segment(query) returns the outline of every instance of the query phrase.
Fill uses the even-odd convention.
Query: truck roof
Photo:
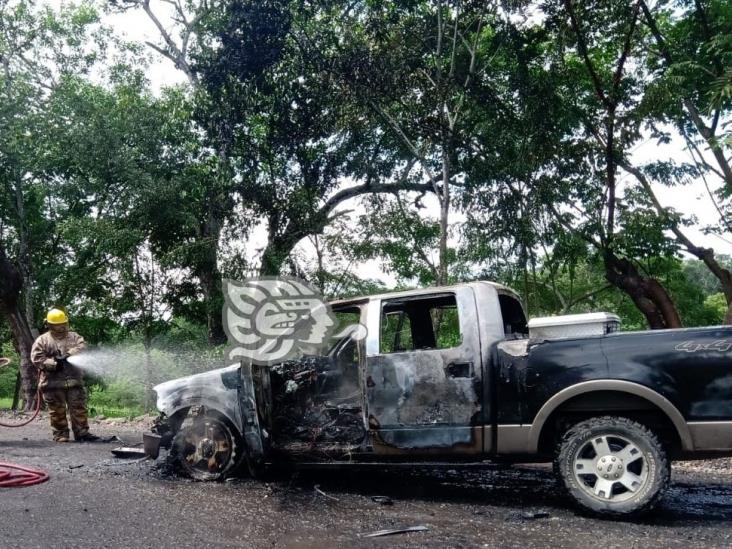
[[[498,283],[487,281],[475,281],[444,286],[437,286],[408,290],[395,291],[378,294],[368,295],[336,300],[329,302],[330,306],[337,307],[359,304],[370,300],[379,299],[407,297],[437,293],[444,291],[453,291],[462,287],[474,287],[480,285],[485,285],[493,287],[498,294],[506,294],[518,299],[520,299],[517,293],[508,287]]]

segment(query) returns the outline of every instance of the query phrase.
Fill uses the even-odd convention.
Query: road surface
[[[558,492],[551,471],[544,466],[408,468],[388,471],[377,468],[301,472],[293,476],[283,474],[267,483],[240,477],[223,483],[200,483],[172,476],[161,464],[116,459],[109,451],[120,444],[53,444],[45,417],[21,429],[0,429],[0,460],[48,469],[51,481],[29,488],[0,489],[0,548],[190,547],[314,547],[584,547],[732,547],[732,460],[718,460],[675,465],[671,490],[653,515],[639,520],[601,520],[580,515],[565,496]],[[139,442],[143,424],[114,424],[93,423],[93,432],[102,435],[118,434],[127,443]],[[426,526],[426,531],[368,539],[359,536],[367,532],[410,526]],[[388,496],[393,505],[373,501],[371,496]]]

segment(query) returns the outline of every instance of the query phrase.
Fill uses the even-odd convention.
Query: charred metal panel
[[[533,383],[527,376],[532,376],[536,373],[528,367],[528,340],[522,339],[509,341],[501,342],[496,346],[494,357],[494,365],[497,387],[498,398],[500,402],[496,413],[498,425],[509,424],[520,424],[524,416],[525,408],[524,401],[526,397],[526,389]],[[499,446],[501,446],[499,429]]]
[[[398,428],[402,426],[430,426],[438,424],[453,425],[470,425],[473,417],[480,409],[476,389],[477,376],[474,371],[469,371],[465,377],[453,377],[449,375],[449,365],[461,361],[464,357],[458,348],[444,351],[420,351],[377,356],[370,359],[369,378],[373,385],[369,392],[369,412],[371,421],[376,421],[381,428]]]
[[[253,364],[242,361],[240,369],[241,384],[239,398],[239,403],[241,408],[242,422],[242,429],[241,431],[247,446],[247,456],[250,461],[256,461],[263,458],[265,451],[265,443],[259,422],[259,418],[256,395],[257,391],[255,384],[253,372]]]
[[[472,448],[473,452],[482,451],[483,442],[482,431],[478,437],[474,428],[481,423],[482,397],[482,360],[475,300],[471,287],[455,289],[454,296],[459,313],[460,341],[456,347],[445,349],[417,349],[405,352],[379,353],[379,344],[381,311],[385,304],[394,305],[390,300],[375,300],[369,305],[366,378],[367,413],[375,452],[383,453],[404,450],[423,450],[431,448],[454,448],[461,446]],[[427,300],[446,296],[445,292],[431,294],[422,294],[406,299]]]
[[[154,387],[157,397],[157,408],[169,418],[180,410],[194,406],[201,406],[218,412],[230,420],[237,429],[242,430],[242,420],[238,404],[238,384],[232,384],[232,376],[238,377],[239,365],[233,365],[226,368],[216,370],[165,382]]]
[[[332,451],[342,451],[344,446],[357,449],[366,438],[366,429],[362,413],[362,398],[358,382],[358,365],[354,363],[341,364],[337,353],[327,357],[306,357],[273,366],[269,371],[272,390],[272,430],[274,445],[280,449],[300,453],[328,453]]]
[[[491,438],[490,427],[437,427],[431,428],[375,430],[370,431],[372,445],[376,454],[389,455],[408,455],[415,456],[444,455],[446,446],[450,448],[450,454],[459,454],[474,455],[483,453],[484,441]]]

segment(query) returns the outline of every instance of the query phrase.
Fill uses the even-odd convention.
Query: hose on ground
[[[27,425],[33,421],[38,415],[41,407],[41,403],[42,395],[39,387],[36,398],[36,406],[33,414],[28,420],[18,423],[12,424],[0,422],[0,426],[10,428],[16,428],[21,427]]]
[[[42,483],[49,479],[48,473],[42,470],[5,462],[0,462],[0,488],[5,487],[24,487]],[[37,417],[40,411],[41,405],[41,392],[40,388],[37,394],[35,411],[30,419],[19,423],[11,424],[0,422],[0,426],[11,428],[21,427],[27,425]]]
[[[48,473],[42,470],[4,462],[0,462],[0,487],[24,487],[42,483],[49,479]]]

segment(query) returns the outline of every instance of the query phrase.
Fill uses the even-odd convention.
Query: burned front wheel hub
[[[206,438],[200,441],[199,446],[199,453],[203,458],[208,459],[214,457],[217,449],[215,441]]]
[[[212,418],[197,418],[189,425],[183,427],[176,437],[174,445],[174,451],[181,466],[191,477],[203,480],[215,480],[222,477],[233,467],[235,460],[235,441],[231,429],[222,421]]]

